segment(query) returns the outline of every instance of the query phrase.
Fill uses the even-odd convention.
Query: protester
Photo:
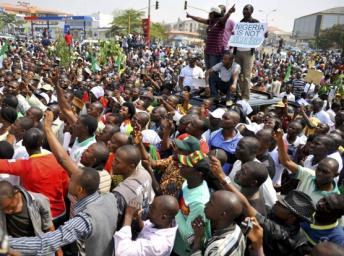
[[[253,5],[244,5],[242,21],[229,19],[236,7],[213,6],[207,19],[187,15],[205,25],[206,43],[171,44],[165,40],[152,41],[149,46],[145,36],[135,32],[119,36],[115,30],[113,40],[90,44],[81,41],[72,30],[64,38],[45,30],[41,40],[20,37],[0,38],[0,184],[6,184],[10,191],[1,200],[4,236],[0,235],[1,246],[10,234],[8,244],[24,255],[64,254],[69,255],[199,255],[298,255],[331,253],[340,254],[343,237],[342,226],[344,182],[343,157],[344,107],[342,81],[344,69],[342,55],[336,50],[313,51],[302,42],[272,36],[258,48],[233,47],[229,39],[238,29],[234,22],[256,23],[247,27],[265,26],[254,19]],[[323,77],[319,81],[310,78],[313,70]]]

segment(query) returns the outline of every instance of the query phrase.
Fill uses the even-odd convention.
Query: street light
[[[262,12],[266,14],[266,17],[265,22],[268,23],[268,17],[271,13],[276,12],[277,12],[277,9],[272,9],[274,10],[271,10],[267,12],[266,12],[263,10],[259,10],[257,11]]]

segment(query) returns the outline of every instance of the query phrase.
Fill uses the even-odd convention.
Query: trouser
[[[214,55],[206,54],[205,52],[204,57],[205,55],[205,61],[206,69],[208,70],[212,67],[218,63],[220,63],[222,60],[222,55]]]
[[[251,54],[251,51],[237,51],[235,57],[235,62],[239,64],[241,68],[241,72],[243,75],[243,80],[239,80],[239,85],[241,93],[243,99],[247,99],[247,101],[250,97],[250,93],[251,75],[252,70],[255,57],[255,56]]]
[[[218,91],[219,91],[226,95],[226,100],[230,99],[231,94],[230,91],[230,87],[234,81],[231,79],[227,82],[222,81],[220,78],[218,73],[216,72],[212,72],[209,78],[209,82],[210,86],[211,97],[215,97],[218,96]]]

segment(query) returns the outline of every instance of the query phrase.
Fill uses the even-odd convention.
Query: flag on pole
[[[291,74],[291,70],[292,68],[291,63],[289,63],[286,74],[284,80],[284,82],[290,81],[289,80]]]

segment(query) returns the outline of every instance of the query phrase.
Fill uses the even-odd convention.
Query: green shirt
[[[208,187],[206,181],[205,181],[199,186],[190,190],[187,186],[187,182],[185,181],[182,187],[182,198],[179,198],[180,208],[184,208],[185,206],[189,209],[187,215],[180,210],[176,216],[176,222],[178,226],[178,230],[174,246],[174,251],[179,255],[191,255],[192,251],[191,246],[193,242],[194,236],[193,228],[191,224],[194,219],[200,215],[206,223],[205,234],[205,239],[209,238],[211,234],[210,227],[210,222],[205,218],[204,210],[205,204],[209,201],[210,195]],[[181,201],[183,201],[184,206],[181,205]]]
[[[336,183],[333,180],[333,187],[332,191],[322,191],[317,188],[316,182],[315,171],[301,166],[298,166],[298,170],[296,174],[296,179],[300,180],[297,190],[305,193],[311,197],[315,205],[319,200],[325,196],[327,196],[333,194],[340,194],[339,190]]]

